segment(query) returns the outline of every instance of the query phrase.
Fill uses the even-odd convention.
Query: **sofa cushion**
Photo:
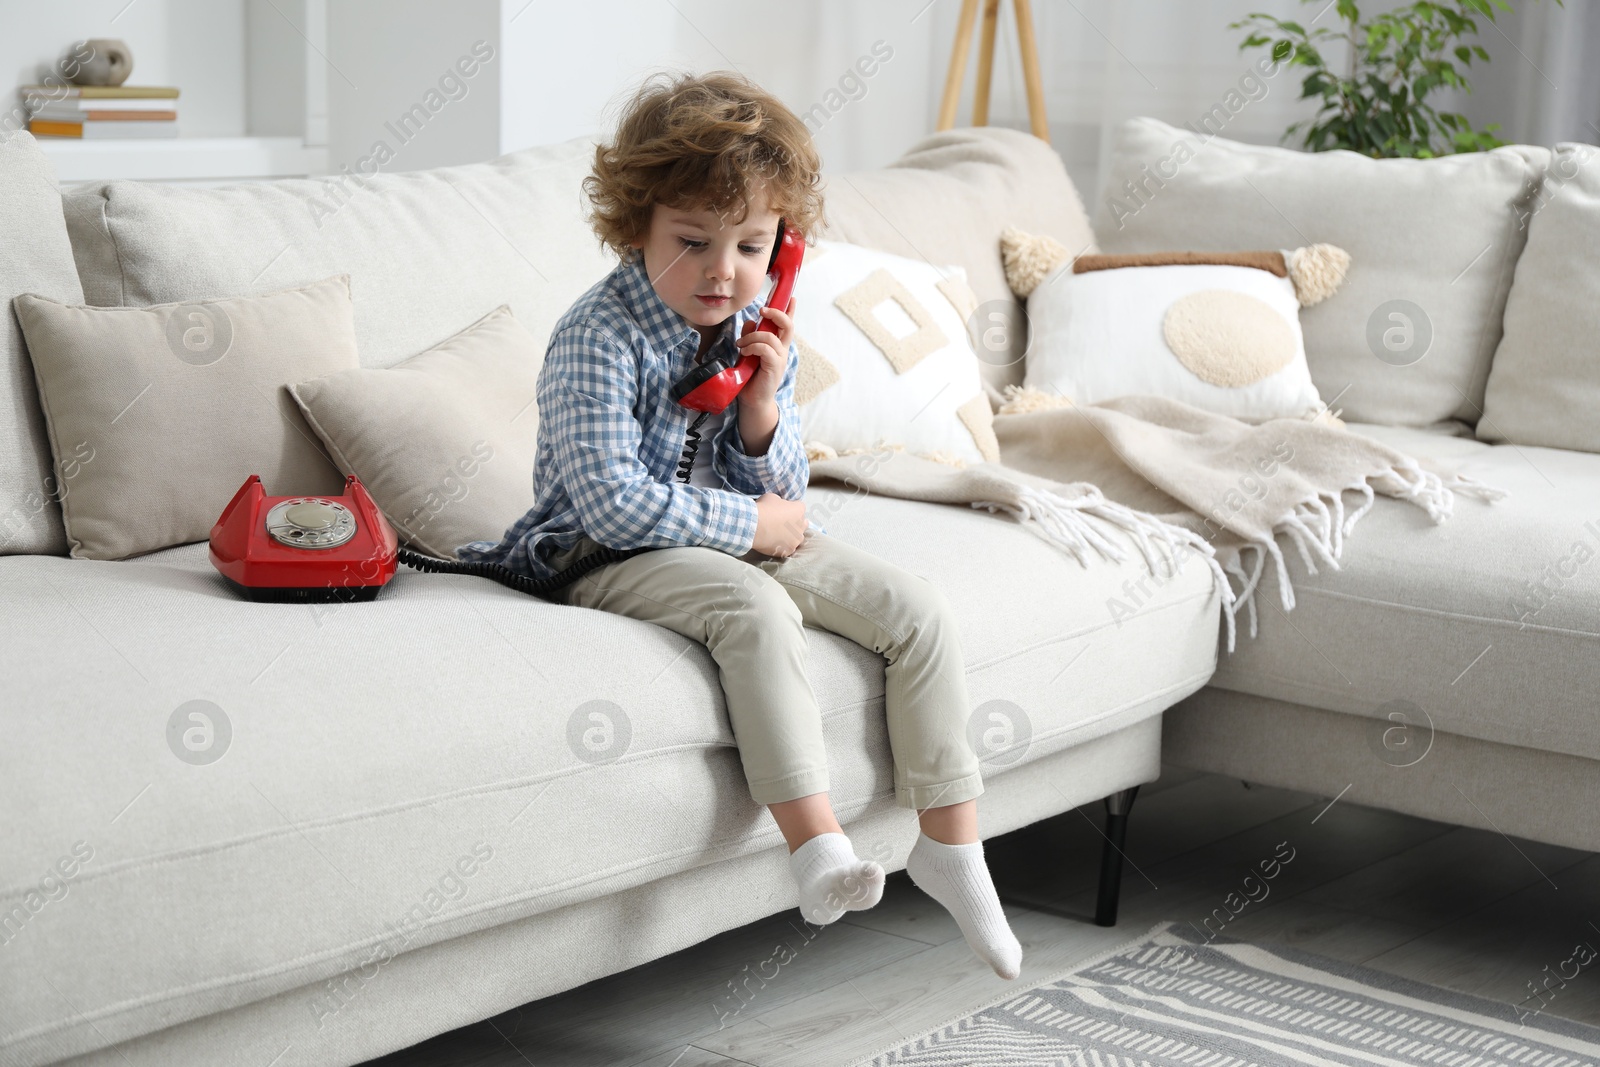
[[[339,276],[265,295],[135,308],[111,308],[59,303],[27,293],[15,298],[15,309],[30,346],[57,466],[74,477],[61,503],[73,558],[112,560],[207,538],[219,515],[251,474],[260,475],[269,494],[340,494],[345,482],[309,429],[284,386],[292,381],[357,367],[349,276]]]
[[[66,554],[68,547],[60,510],[61,484],[52,472],[52,456],[32,368],[18,323],[11,306],[13,297],[26,291],[67,303],[82,303],[83,296],[64,222],[55,171],[31,134],[19,131],[0,135],[0,231],[6,248],[0,258],[0,301],[5,307],[0,335],[0,555],[16,553]]]
[[[1241,255],[1277,258],[1270,263],[1204,262],[1206,254],[1195,255],[1196,262],[1116,265],[1117,261],[1079,259],[1049,276],[1029,292],[1027,308],[1034,336],[1026,359],[1025,386],[1060,394],[1084,405],[1130,395],[1154,394],[1245,421],[1313,416],[1323,409],[1307,365],[1300,320],[1301,298],[1287,268],[1304,250],[1271,250]]]
[[[1494,357],[1477,432],[1480,439],[1600,452],[1600,147],[1565,142],[1557,146],[1529,218],[1527,244],[1517,264],[1504,315],[1504,333]]]
[[[341,473],[356,475],[407,545],[439,558],[454,559],[454,545],[480,539],[495,539],[534,504],[532,471],[535,463],[538,425],[537,381],[545,353],[504,304],[435,347],[389,369],[353,368],[288,386],[290,392]]]
[[[1427,426],[1449,418],[1477,421],[1515,262],[1526,238],[1524,217],[1550,150],[1524,145],[1430,159],[1373,159],[1345,150],[1312,153],[1206,137],[1148,118],[1134,118],[1118,129],[1103,197],[1094,214],[1095,234],[1105,252],[1289,248],[1323,241],[1339,246],[1352,257],[1344,285],[1336,297],[1304,310],[1301,319],[1312,377],[1321,396],[1348,420],[1389,425]]]
[[[1000,127],[977,127],[939,132],[921,140],[887,168],[829,176],[826,186],[826,236],[938,265],[960,265],[978,299],[973,333],[982,340],[978,352],[990,399],[998,402],[1005,385],[1022,383],[1028,337],[1022,308],[1006,281],[999,253],[1000,234],[1010,226],[1056,239],[1072,254],[1093,250],[1094,236],[1081,201],[1055,149],[1027,132]]]
[[[358,969],[364,978],[386,982],[382,956],[608,894],[734,855],[783,847],[771,818],[750,799],[728,723],[716,665],[704,647],[663,628],[602,611],[551,604],[479,578],[401,571],[375,602],[310,606],[251,603],[232,594],[197,543],[118,563],[24,556],[0,559],[0,645],[8,651],[7,699],[30,713],[13,717],[0,753],[0,811],[30,813],[0,826],[0,1060],[37,1064]],[[1138,613],[1114,613],[1106,606],[1146,573],[1135,546],[1112,530],[1128,561],[1079,563],[1002,515],[815,486],[806,501],[828,509],[830,531],[939,584],[958,614],[977,733],[1007,727],[1013,745],[983,764],[987,779],[1146,719],[1202,686],[1215,667],[1220,607],[1208,570],[1194,565],[1145,590]],[[811,628],[809,675],[824,714],[834,806],[845,821],[894,805],[881,656],[833,633]],[[596,753],[583,740],[598,713],[611,725],[612,746]],[[64,858],[74,876],[52,875],[48,897],[35,891]],[[84,650],[69,673],[59,671],[60,649]]]
[[[103,182],[72,191],[63,197],[74,254],[90,304],[136,306],[270,291],[345,272],[352,276],[356,335],[363,367],[389,367],[432,346],[505,303],[544,350],[551,326],[573,301],[614,266],[583,217],[580,184],[590,167],[593,142],[577,139],[557,145],[529,148],[484,162],[414,172],[248,183],[209,188],[126,181]]]
[[[1452,518],[1436,527],[1412,505],[1380,495],[1345,544],[1341,569],[1308,576],[1298,556],[1286,548],[1296,606],[1287,616],[1281,613],[1277,580],[1267,567],[1256,598],[1262,616],[1258,638],[1241,637],[1237,652],[1220,664],[1213,686],[1382,720],[1393,710],[1417,717],[1397,700],[1416,706],[1441,732],[1595,759],[1600,757],[1600,717],[1595,714],[1595,695],[1600,689],[1600,456],[1564,450],[1500,445],[1406,428],[1350,424],[1350,428],[1414,456],[1433,458],[1509,493],[1495,504],[1457,495]]]

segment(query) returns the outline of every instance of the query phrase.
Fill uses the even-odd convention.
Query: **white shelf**
[[[62,185],[106,179],[229,181],[317,175],[327,173],[327,147],[309,146],[299,137],[179,137],[173,138],[130,138],[81,140],[72,138],[38,137],[38,143],[53,162]]]

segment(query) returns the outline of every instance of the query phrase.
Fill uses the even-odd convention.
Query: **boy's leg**
[[[786,590],[747,561],[704,546],[660,549],[596,568],[569,585],[558,597],[564,603],[597,608],[656,623],[705,644],[718,664],[730,720],[753,799],[770,808],[789,842],[790,868],[797,885],[800,909],[808,921],[826,925],[847,911],[869,909],[881,898],[886,874],[879,863],[858,859],[827,805],[827,765],[820,714],[805,673],[807,644],[800,612]],[[596,547],[590,540],[552,561],[559,570]],[[793,817],[795,808],[804,808],[810,817]]]
[[[781,559],[752,552],[746,557],[787,589],[806,623],[840,634],[886,657],[886,718],[894,765],[896,797],[900,806],[921,809],[951,805],[973,799],[983,792],[978,759],[967,736],[970,705],[957,624],[950,604],[941,591],[925,579],[832,536],[809,531],[795,554]]]
[[[910,808],[975,809],[974,798],[982,793],[978,759],[965,732],[970,709],[957,625],[951,606],[940,590],[924,579],[838,539],[812,531],[793,555],[784,559],[755,555],[756,564],[786,587],[799,606],[806,622],[846,636],[886,657],[886,714],[893,756],[897,802]],[[964,844],[945,844],[929,836],[925,822],[905,865],[911,880],[952,913],[973,951],[1007,981],[1020,974],[1022,947],[1008,925],[978,839]]]
[[[753,800],[765,806],[828,791],[828,774],[820,711],[806,675],[807,645],[801,613],[786,591],[745,560],[704,546],[681,546],[650,551],[592,569],[552,597],[562,603],[608,611],[660,625],[704,644],[717,663],[730,721]],[[574,548],[551,559],[558,570],[599,547],[586,536]]]

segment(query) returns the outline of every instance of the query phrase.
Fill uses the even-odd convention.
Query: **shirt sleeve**
[[[802,443],[800,416],[794,398],[798,361],[798,348],[791,342],[785,376],[776,393],[779,418],[772,440],[763,455],[751,457],[744,450],[741,432],[736,424],[729,429],[724,450],[727,481],[736,491],[756,496],[772,491],[787,500],[803,500],[809,479],[809,462]],[[736,412],[737,398],[731,411]]]
[[[724,491],[656,480],[640,458],[643,430],[633,413],[638,397],[639,364],[630,348],[605,332],[579,325],[564,330],[552,343],[540,375],[538,392],[541,420],[550,424],[554,470],[570,497],[586,533],[602,545],[619,549],[703,545],[741,556],[753,547],[759,513],[754,500]]]

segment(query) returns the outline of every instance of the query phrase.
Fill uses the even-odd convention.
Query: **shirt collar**
[[[621,294],[652,347],[662,351],[669,351],[678,346],[693,343],[690,354],[697,350],[700,338],[699,331],[682,316],[665,303],[653,287],[646,271],[642,254],[621,264]],[[751,305],[737,312],[723,323],[721,332],[712,347],[727,343],[744,319],[749,319],[751,308],[758,308],[758,301],[753,301]]]

